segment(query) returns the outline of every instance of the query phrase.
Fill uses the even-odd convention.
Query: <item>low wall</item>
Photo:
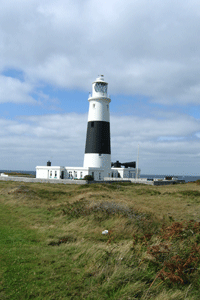
[[[180,183],[185,183],[185,180],[160,180],[162,181],[158,180],[156,181],[154,181],[154,185],[170,185]]]
[[[45,183],[60,184],[58,183],[65,184],[87,184],[87,181],[85,180],[80,180],[62,179],[42,179],[36,178],[20,177],[10,176],[6,177],[0,176],[0,180],[5,181],[11,181],[28,182]]]
[[[108,182],[124,182],[128,181],[136,184],[140,184],[155,185],[170,185],[178,183],[185,183],[185,181],[183,180],[147,180],[147,178],[137,178],[139,179],[131,178],[113,178],[105,177],[104,180]]]
[[[179,183],[183,183],[186,181],[182,180],[148,180],[145,178],[134,179],[132,178],[114,178],[106,177],[105,176],[104,181],[96,181],[88,182],[89,183],[102,183],[121,182],[130,182],[138,184],[157,185],[167,185]],[[83,180],[63,179],[47,179],[31,178],[25,177],[7,176],[9,177],[0,176],[0,180],[3,181],[10,181],[29,182],[43,183],[62,184],[87,184],[87,180]]]
[[[154,185],[154,182],[152,181],[148,181],[147,178],[137,178],[139,179],[131,178],[114,178],[106,177],[105,176],[104,181],[111,182],[130,182],[135,183],[139,184],[137,183],[143,184]]]

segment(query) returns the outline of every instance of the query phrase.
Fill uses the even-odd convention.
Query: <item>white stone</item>
[[[3,173],[1,173],[0,176],[4,177],[8,177],[8,175]]]
[[[106,235],[106,233],[107,235],[109,231],[108,230],[104,230],[103,232],[102,230],[102,234]]]

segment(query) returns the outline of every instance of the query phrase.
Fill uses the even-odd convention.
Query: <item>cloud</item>
[[[15,120],[10,120],[0,119],[0,143],[2,146],[0,152],[4,160],[1,168],[12,169],[14,165],[16,169],[33,169],[34,171],[36,165],[44,165],[48,159],[53,160],[54,165],[66,165],[67,163],[72,166],[74,164],[82,165],[87,123],[87,116],[75,114],[54,115],[22,117]]]
[[[74,88],[86,90],[90,83],[99,72],[103,73],[110,84],[110,93],[134,94],[146,95],[151,101],[167,105],[182,104],[199,104],[200,75],[199,64],[200,58],[199,23],[199,5],[197,1],[149,1],[145,0],[137,1],[126,0],[122,2],[111,0],[104,2],[89,0],[83,1],[77,0],[73,1],[59,0],[55,3],[51,0],[47,4],[38,0],[32,0],[28,1],[16,0],[13,5],[13,1],[7,1],[1,5],[0,20],[1,57],[0,62],[0,69],[11,68],[18,68],[23,70],[29,82],[52,84],[57,87]]]
[[[127,137],[139,142],[145,140],[157,140],[161,138],[169,138],[173,137],[178,139],[183,136],[187,138],[192,136],[199,130],[200,126],[200,122],[194,118],[184,115],[173,115],[173,119],[169,113],[165,118],[161,119],[151,118],[145,118],[130,116],[116,116],[118,117],[111,116],[111,121],[112,135],[117,138],[124,138],[125,141]],[[123,125],[120,128],[119,124],[127,124],[127,126]]]
[[[36,100],[31,96],[30,95],[33,90],[33,88],[30,84],[23,82],[22,82],[18,79],[10,77],[4,76],[0,76],[0,103],[4,103],[8,102],[15,103],[22,103],[35,104]]]
[[[200,154],[199,149],[199,140],[198,135],[200,131],[200,122],[185,115],[173,120],[169,117],[162,120],[146,119],[139,117],[136,118],[132,117],[111,115],[111,145],[112,161],[118,160],[122,162],[136,160],[137,156],[138,143],[140,147],[140,166],[143,173],[177,173],[177,170],[182,173],[187,172],[198,172],[199,168],[197,161]],[[0,152],[1,157],[4,157],[1,168],[12,169],[13,162],[17,169],[34,169],[36,165],[45,165],[48,160],[52,160],[53,165],[78,166],[82,166],[84,154],[87,125],[87,114],[80,114],[70,113],[68,114],[56,114],[40,116],[21,117],[20,119],[10,120],[0,119],[0,142],[2,146]]]

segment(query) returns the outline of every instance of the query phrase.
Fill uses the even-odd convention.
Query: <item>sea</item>
[[[153,175],[141,174],[140,177],[141,178],[153,179],[154,178],[163,179],[167,176],[171,177],[175,177],[179,180],[184,180],[186,182],[193,182],[199,180],[200,180],[200,174],[199,176],[185,175],[167,175],[169,174],[161,175]]]
[[[171,175],[167,174],[163,175],[157,175],[141,174],[140,177],[141,178],[153,179],[154,178],[163,179],[167,176],[177,177],[180,180],[185,180],[185,182],[193,182],[197,180],[200,180],[200,175],[192,176],[194,175]],[[0,173],[5,173],[18,172],[24,174],[30,174],[36,176],[36,171],[32,171],[16,170],[0,170]]]

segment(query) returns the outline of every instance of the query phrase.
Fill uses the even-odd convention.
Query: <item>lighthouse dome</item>
[[[97,79],[96,77],[96,82],[99,81],[103,81],[104,83],[104,75],[98,75]]]

